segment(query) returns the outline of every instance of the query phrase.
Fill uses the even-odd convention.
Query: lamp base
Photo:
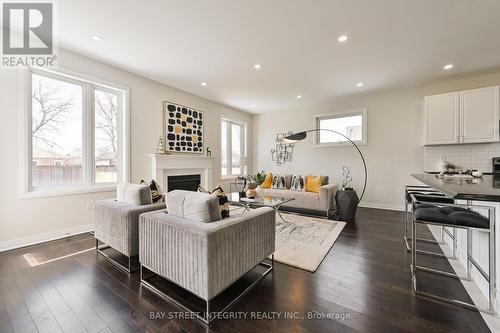
[[[344,221],[354,221],[356,213],[359,202],[359,198],[355,190],[340,190],[336,192],[335,199],[337,209],[336,214],[339,220]]]

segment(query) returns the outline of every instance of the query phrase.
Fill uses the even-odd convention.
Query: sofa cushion
[[[272,182],[272,173],[270,172],[268,172],[264,180],[260,186],[263,188],[271,188]]]
[[[175,190],[168,193],[166,197],[168,214],[170,214],[184,218],[200,222],[210,222],[217,221],[222,219],[221,213],[219,209],[219,201],[217,197],[211,194],[199,192],[179,190]]]
[[[289,189],[295,191],[305,191],[305,177],[301,175],[292,175],[291,177]]]
[[[285,189],[290,189],[291,183],[291,179],[292,175],[287,174],[283,175],[283,176],[285,180]]]
[[[126,183],[122,183],[117,185],[117,202],[123,202],[135,205],[144,205],[152,203],[152,199],[150,187],[147,185],[142,185]]]
[[[276,189],[285,189],[285,180],[284,176],[275,174],[272,179],[272,184],[271,188]]]
[[[309,175],[308,177],[307,175],[306,183],[305,185],[306,191],[310,192],[319,193],[321,185],[321,176],[313,176]]]

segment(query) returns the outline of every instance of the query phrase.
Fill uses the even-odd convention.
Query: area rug
[[[315,272],[334,244],[340,234],[346,223],[327,219],[285,213],[281,213],[283,219],[276,213],[276,250],[274,254],[275,261],[312,272]],[[231,207],[231,214],[244,213],[240,209]]]
[[[315,272],[332,247],[346,224],[345,222],[324,219],[293,214],[289,214],[281,213],[283,220],[277,213],[276,220],[276,250],[274,254],[274,259],[279,262],[312,272]]]

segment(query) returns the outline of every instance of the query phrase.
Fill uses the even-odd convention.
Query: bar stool
[[[416,294],[440,300],[446,302],[490,313],[495,313],[494,306],[494,298],[496,278],[495,239],[495,209],[492,207],[482,206],[462,205],[419,201],[417,197],[412,194],[413,209],[412,226],[412,246],[412,262],[410,266],[413,284],[413,289]],[[467,230],[467,276],[465,277],[452,273],[417,265],[416,258],[417,250],[416,224],[432,225],[457,228]],[[489,293],[488,292],[489,308],[486,309],[479,308],[474,304],[422,291],[418,289],[416,270],[441,275],[446,277],[470,280],[470,273],[471,265],[474,265],[479,272],[488,283]],[[471,232],[473,230],[488,233],[489,237],[489,263],[488,272],[487,274],[471,256],[472,241]],[[486,210],[488,211],[488,217],[483,216],[477,212],[471,210],[472,208]]]
[[[442,193],[427,186],[407,185],[409,186],[405,186],[405,194],[404,198],[405,208],[405,230],[404,239],[407,252],[411,252],[411,248],[408,242],[412,240],[412,236],[408,236],[408,205],[412,205],[412,194],[419,197],[419,201],[448,203],[453,204],[454,200],[446,196]],[[453,229],[453,234],[444,227],[441,227],[441,241],[439,242],[430,239],[422,238],[417,238],[417,241],[419,241],[436,244],[444,244],[444,232],[446,232],[453,241],[454,245],[456,242],[456,229]],[[421,253],[443,257],[443,254],[420,250],[417,250],[417,253]],[[454,250],[453,255],[454,259],[456,256],[456,246],[452,246]]]

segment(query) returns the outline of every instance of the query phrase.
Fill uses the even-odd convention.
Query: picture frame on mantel
[[[193,108],[168,101],[163,101],[163,130],[162,134],[165,147],[165,154],[177,153],[196,154],[204,154],[204,120],[205,122],[204,112]]]

